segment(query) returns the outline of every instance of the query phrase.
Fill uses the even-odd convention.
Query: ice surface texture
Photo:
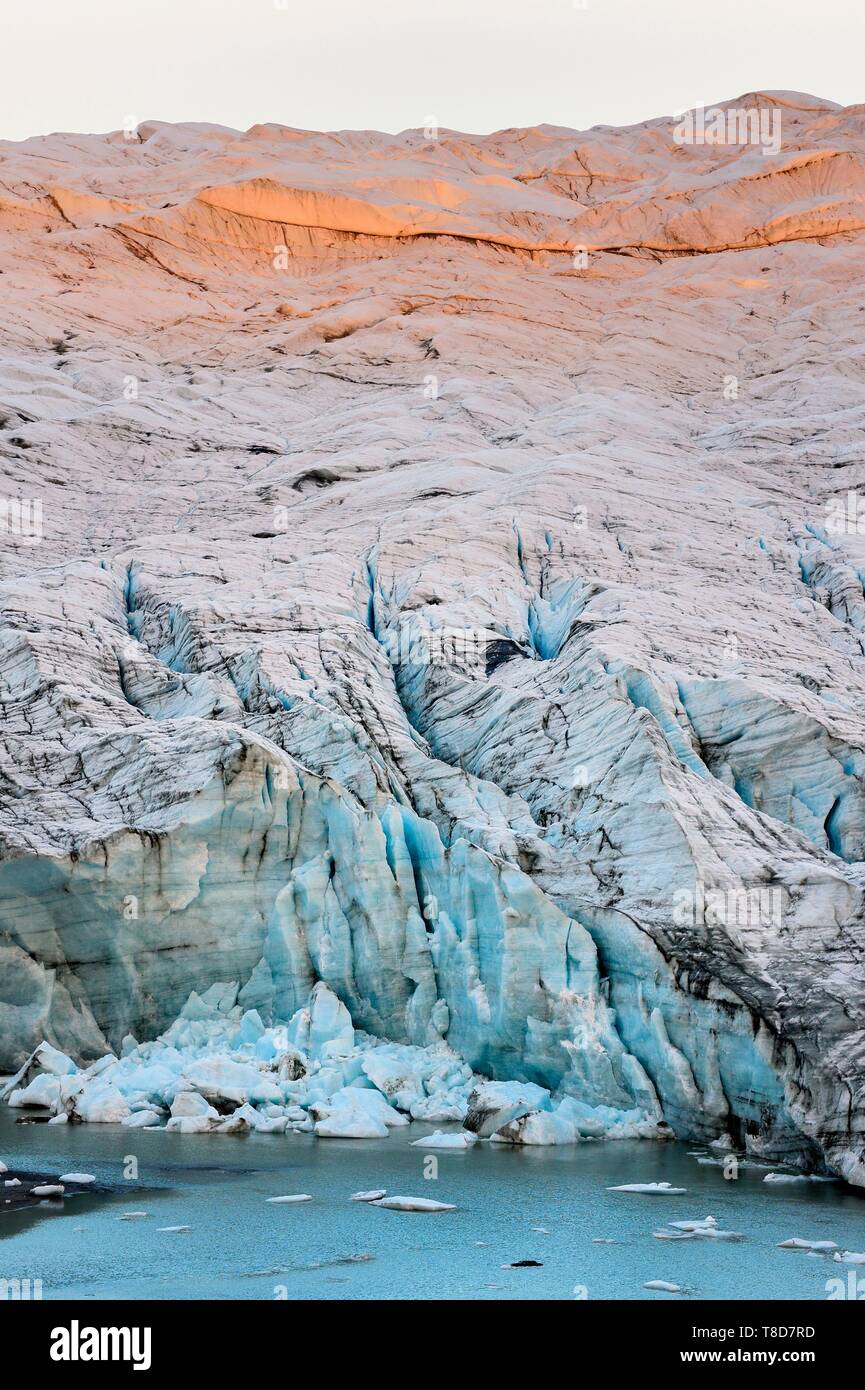
[[[51,136],[1,148],[3,296],[1,435],[6,499],[39,499],[41,526],[3,511],[0,784],[0,1069],[15,1070],[44,1038],[79,1064],[155,1037],[216,982],[238,982],[230,1007],[271,1031],[305,1009],[323,980],[350,1013],[350,1027],[395,1045],[446,1047],[472,1074],[543,1089],[549,1107],[512,1109],[494,1132],[523,1142],[559,1142],[633,1123],[708,1140],[725,1132],[771,1158],[798,1157],[862,1183],[865,539],[855,517],[861,475],[862,112],[794,94],[758,94],[737,103],[781,116],[777,155],[752,146],[682,146],[668,118],[618,130],[312,135],[264,125],[250,131],[145,122],[135,138]],[[315,1124],[387,1128],[376,1104],[350,1097]],[[508,1114],[504,1098],[479,1093],[478,1125]],[[109,1090],[87,1100],[99,1119],[116,1105]],[[210,1125],[207,1111],[172,1116],[184,1128]],[[460,1119],[458,1101],[415,1118]]]

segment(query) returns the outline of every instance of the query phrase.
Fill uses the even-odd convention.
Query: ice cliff
[[[526,1143],[618,1129],[710,1139],[726,1132],[751,1151],[818,1166],[865,1184],[863,898],[865,850],[865,543],[861,278],[865,267],[864,112],[791,93],[756,93],[731,105],[779,113],[780,149],[681,144],[672,117],[625,129],[311,134],[287,128],[144,124],[133,132],[0,143],[0,454],[4,473],[0,534],[0,1070],[17,1071],[44,1039],[84,1069],[125,1045],[124,1104],[174,1106],[170,1083],[135,1086],[153,1048],[186,1048],[187,1064],[269,1068],[325,985],[347,1010],[355,1033],[338,1087],[381,1092],[362,1059],[391,1047],[414,1050],[406,1114],[446,1078],[453,1117]],[[225,1019],[189,1018],[189,998],[236,981]],[[537,1088],[538,1108],[501,1106],[477,1078]],[[239,1106],[294,1105],[284,1076],[266,1101],[245,1090]],[[177,1120],[214,1117],[182,1101]]]

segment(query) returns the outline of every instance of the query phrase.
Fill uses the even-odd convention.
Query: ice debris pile
[[[143,1044],[127,1036],[119,1058],[109,1053],[84,1068],[44,1041],[7,1084],[3,1093],[11,1108],[51,1111],[50,1123],[95,1122],[190,1133],[315,1133],[318,1137],[376,1139],[415,1120],[436,1123],[459,1122],[463,1129],[437,1132],[420,1142],[430,1147],[469,1148],[481,1137],[526,1144],[572,1143],[585,1138],[663,1136],[666,1127],[640,1111],[622,1112],[602,1105],[594,1108],[531,1083],[484,1082],[444,1041],[425,1047],[388,1043],[354,1028],[347,1008],[321,981],[288,1023],[265,1026],[258,1012],[237,1005],[237,984],[215,984],[203,996],[193,992],[181,1015],[161,1037]]]

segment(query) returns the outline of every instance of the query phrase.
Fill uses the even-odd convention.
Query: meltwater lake
[[[0,1111],[0,1158],[13,1170],[89,1172],[113,1191],[71,1197],[62,1205],[0,1214],[0,1279],[40,1279],[43,1299],[457,1299],[461,1300],[706,1299],[822,1300],[828,1298],[827,1281],[865,1275],[864,1269],[776,1246],[788,1237],[832,1241],[855,1252],[865,1250],[865,1198],[837,1183],[765,1184],[766,1169],[742,1167],[737,1181],[725,1180],[721,1168],[699,1164],[685,1144],[627,1141],[535,1148],[482,1143],[467,1151],[437,1151],[438,1178],[424,1179],[428,1150],[410,1144],[426,1131],[416,1124],[383,1140],[323,1140],[304,1135],[201,1136],[100,1126],[17,1125],[6,1109]],[[349,1201],[352,1192],[374,1188],[455,1203],[458,1210],[441,1213],[403,1213]],[[669,1222],[711,1216],[743,1241],[663,1241],[652,1236]],[[612,1184],[654,1181],[687,1188],[685,1196],[646,1196],[606,1191]],[[653,1279],[679,1284],[682,1294],[647,1291],[642,1285]],[[312,1202],[270,1205],[267,1197],[308,1192]],[[138,1181],[124,1180],[124,1165],[130,1156],[138,1161]],[[538,1260],[538,1266],[502,1268],[518,1260]],[[123,1220],[133,1210],[147,1216]]]

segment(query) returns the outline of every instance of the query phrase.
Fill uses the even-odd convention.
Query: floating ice
[[[661,1291],[673,1293],[679,1293],[683,1292],[682,1287],[673,1283],[661,1280],[651,1280],[645,1282],[642,1286],[646,1289],[654,1291]]]
[[[47,1197],[63,1195],[65,1189],[62,1184],[44,1184],[35,1186],[30,1189],[31,1195],[42,1197]]]
[[[89,1184],[97,1181],[93,1174],[72,1172],[60,1175],[59,1181],[62,1183]]]
[[[610,1186],[606,1190],[646,1195],[684,1195],[688,1189],[673,1186],[668,1182],[652,1182],[650,1183],[639,1183]]]
[[[407,1212],[438,1212],[456,1210],[456,1205],[439,1202],[431,1199],[408,1196],[394,1196],[378,1199],[372,1204],[386,1209]]]
[[[770,1172],[763,1177],[764,1183],[779,1185],[794,1185],[812,1182],[833,1182],[833,1178],[815,1174],[792,1174],[776,1172]]]
[[[412,1146],[433,1149],[465,1150],[470,1148],[478,1142],[478,1136],[468,1131],[452,1132],[435,1131],[431,1135],[412,1141]]]
[[[307,1202],[313,1200],[311,1194],[291,1194],[289,1195],[280,1195],[267,1198],[266,1201],[272,1204],[287,1204]]]
[[[778,1243],[778,1248],[798,1250],[813,1252],[833,1251],[838,1249],[837,1243],[827,1240],[812,1241],[799,1238],[790,1238]]]
[[[360,1191],[351,1195],[350,1200],[354,1202],[358,1202],[371,1203],[379,1200],[387,1195],[386,1189],[374,1189],[366,1191]]]
[[[837,1262],[860,1265],[865,1263],[865,1252],[854,1252],[853,1251],[837,1251],[832,1258]]]
[[[686,1240],[703,1239],[725,1241],[738,1241],[745,1238],[741,1233],[719,1229],[715,1217],[709,1216],[702,1219],[690,1220],[667,1223],[668,1229],[653,1232],[654,1238],[664,1240]]]

